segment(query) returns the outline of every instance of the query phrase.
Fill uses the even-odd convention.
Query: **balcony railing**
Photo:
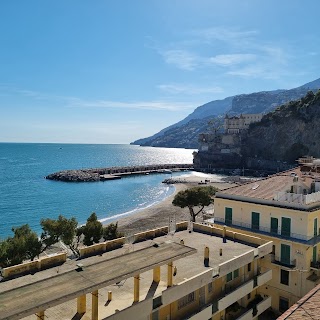
[[[247,223],[242,222],[233,220],[226,220],[223,218],[218,217],[214,217],[214,223],[223,224],[233,227],[245,230],[249,230],[252,232],[263,234],[270,236],[279,238],[283,239],[287,239],[294,240],[300,242],[306,243],[307,242],[311,245],[320,242],[320,236],[314,237],[312,237],[300,234],[289,232],[278,230],[272,230],[268,225],[268,227],[260,225],[258,226]]]
[[[311,261],[310,263],[310,267],[316,269],[320,269],[320,261]]]
[[[255,288],[255,281],[260,286],[272,279],[272,270],[268,270],[260,274],[255,275],[246,281],[240,284],[230,287],[222,292],[210,302],[192,314],[186,319],[200,319],[200,314],[203,319],[210,318],[214,314],[219,311],[221,311],[225,309],[232,304],[253,291]]]
[[[271,262],[278,265],[284,266],[290,268],[294,268],[296,265],[296,259],[290,260],[285,259],[285,260],[280,257],[277,256],[273,254],[272,256],[271,254]]]

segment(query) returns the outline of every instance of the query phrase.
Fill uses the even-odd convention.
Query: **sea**
[[[131,214],[160,202],[173,193],[176,188],[172,185],[163,184],[162,181],[171,175],[162,173],[156,174],[131,176],[116,180],[100,182],[64,182],[47,180],[44,176],[61,170],[135,165],[181,163],[192,163],[194,150],[188,149],[143,147],[131,145],[115,144],[58,144],[36,143],[0,143],[0,240],[12,235],[12,227],[28,224],[37,234],[41,234],[40,220],[46,218],[56,219],[60,213],[68,218],[75,217],[80,225],[85,223],[90,214],[94,211],[103,223],[113,222],[123,216]],[[171,173],[175,176],[184,176],[186,172]]]

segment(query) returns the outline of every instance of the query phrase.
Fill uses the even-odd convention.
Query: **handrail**
[[[308,236],[291,232],[287,234],[285,234],[279,230],[276,231],[278,232],[272,232],[271,227],[261,226],[262,225],[256,226],[252,226],[252,224],[242,222],[233,220],[225,221],[225,219],[223,218],[218,217],[214,217],[214,223],[223,224],[225,224],[232,227],[243,228],[241,229],[249,230],[253,232],[265,234],[274,237],[276,237],[284,239],[291,239],[301,240],[305,242],[308,241],[312,240],[318,242],[319,240],[315,237]]]

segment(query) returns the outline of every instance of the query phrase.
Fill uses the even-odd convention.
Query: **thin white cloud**
[[[215,64],[222,66],[229,66],[242,63],[254,61],[256,59],[256,55],[254,54],[223,54],[221,55],[217,55],[208,59],[209,62]]]
[[[195,30],[191,32],[191,35],[195,36],[208,42],[213,42],[211,41],[217,40],[225,42],[230,42],[234,44],[239,41],[246,41],[259,34],[259,30],[240,30],[233,28],[217,27],[213,27],[211,28],[207,28]]]
[[[192,85],[184,84],[162,84],[157,86],[159,89],[165,92],[173,94],[186,94],[190,95],[205,94],[210,94],[221,93],[224,91],[221,87],[217,86],[210,86],[200,87]]]
[[[170,50],[156,49],[163,57],[165,62],[174,66],[180,69],[192,71],[203,69],[210,69],[215,72],[219,72],[223,76],[234,76],[248,78],[278,79],[285,75],[289,75],[288,66],[294,57],[289,55],[290,49],[284,44],[279,44],[263,41],[258,37],[260,31],[252,29],[246,30],[237,28],[213,27],[212,28],[198,29],[191,31],[187,31],[181,35],[186,38],[170,44]],[[168,85],[162,85],[158,88],[165,91],[175,93],[181,92],[188,93],[184,89],[176,86]]]
[[[67,106],[69,107],[86,108],[121,108],[132,109],[157,110],[178,111],[192,109],[194,108],[194,104],[187,103],[181,102],[159,101],[148,101],[126,102],[115,101],[103,100],[86,100],[74,98],[69,99]]]
[[[68,96],[52,95],[35,91],[8,86],[0,85],[0,95],[4,94],[11,96],[21,95],[27,99],[36,100],[41,100],[48,105],[57,105],[72,108],[99,108],[132,109],[154,110],[155,111],[164,110],[171,111],[192,110],[198,104],[194,103],[177,101],[160,100],[142,101],[116,101],[100,99],[101,100],[91,100],[75,97]]]
[[[171,64],[181,69],[188,70],[194,70],[198,65],[198,58],[190,52],[186,50],[165,50],[167,51],[162,51],[161,53],[164,59],[167,64]]]

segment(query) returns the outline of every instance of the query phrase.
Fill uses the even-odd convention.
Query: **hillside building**
[[[236,232],[242,232],[248,235],[257,236],[273,243],[272,254],[262,259],[262,266],[273,271],[272,280],[261,289],[263,293],[272,297],[272,308],[280,313],[284,312],[317,285],[320,281],[320,248],[319,243],[320,239],[319,232],[320,208],[320,174],[313,170],[311,166],[305,166],[274,175],[267,178],[225,190],[217,193],[214,205],[214,222],[216,226],[226,225]]]
[[[248,128],[251,123],[260,122],[262,118],[263,114],[242,114],[239,116],[233,116],[229,117],[228,115],[225,116],[224,123],[224,127],[225,133],[230,134],[238,134],[243,130],[249,129]]]
[[[194,169],[201,171],[211,171],[216,168],[239,168],[242,164],[243,161],[241,153],[241,148],[242,140],[250,124],[261,121],[263,114],[242,114],[239,116],[230,116],[226,115],[224,121],[224,132],[222,133],[216,131],[211,133],[204,133],[199,135],[199,148],[197,153],[194,153]]]

